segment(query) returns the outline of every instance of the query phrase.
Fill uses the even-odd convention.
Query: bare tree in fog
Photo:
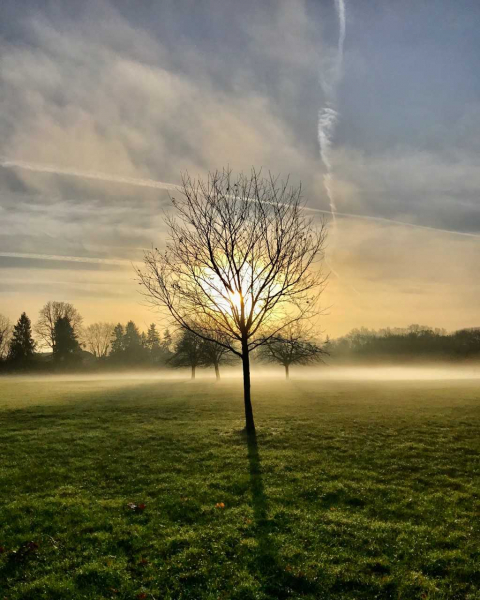
[[[202,364],[202,345],[204,341],[192,332],[190,330],[184,329],[180,334],[176,343],[174,353],[169,362],[175,368],[187,367],[191,369],[191,379],[194,380],[196,375],[196,368]]]
[[[300,186],[294,187],[273,177],[263,178],[254,169],[249,176],[242,174],[235,178],[229,170],[211,173],[207,180],[193,180],[186,174],[178,198],[171,198],[177,214],[166,218],[170,239],[164,252],[155,249],[144,254],[144,269],[137,272],[147,298],[156,306],[165,307],[178,324],[203,339],[223,346],[242,359],[246,429],[250,434],[255,431],[250,388],[250,353],[290,325],[318,314],[317,301],[323,289],[326,278],[318,264],[323,258],[327,227],[322,221],[317,228],[303,209]]]
[[[111,323],[101,322],[92,324],[85,328],[82,333],[82,340],[88,350],[97,358],[103,358],[107,356],[112,342],[112,338],[115,325]]]
[[[40,311],[38,320],[34,328],[34,331],[40,340],[48,346],[54,351],[55,349],[55,325],[58,319],[67,317],[76,335],[80,336],[83,318],[72,304],[64,302],[50,301],[44,305]]]
[[[302,323],[296,323],[288,326],[279,334],[270,338],[266,342],[260,349],[260,356],[266,361],[283,365],[285,369],[286,380],[288,379],[290,366],[295,364],[302,365],[312,364],[322,361],[322,356],[327,354],[324,348],[316,341],[312,337]]]
[[[5,359],[8,353],[9,344],[13,329],[13,327],[9,319],[3,315],[0,314],[0,360]]]
[[[202,365],[206,367],[214,367],[216,379],[216,381],[220,381],[220,364],[231,363],[233,358],[227,346],[228,342],[223,335],[220,339],[216,332],[212,332],[215,339],[215,341],[206,340],[202,340],[201,355]]]

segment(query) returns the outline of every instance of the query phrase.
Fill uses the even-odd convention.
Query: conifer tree
[[[163,350],[167,353],[171,353],[173,346],[173,340],[170,332],[168,328],[167,328],[164,333],[162,342],[162,346]]]
[[[9,345],[8,361],[14,365],[20,367],[26,367],[30,365],[34,355],[35,347],[35,343],[32,336],[31,322],[25,312],[23,312],[13,330],[13,335]]]
[[[148,350],[152,363],[157,363],[161,361],[163,353],[160,335],[158,332],[154,323],[152,323],[149,327],[146,337],[146,347]]]
[[[123,354],[125,348],[124,343],[124,328],[119,322],[115,327],[113,331],[113,337],[111,345],[111,351],[110,355],[113,360],[119,360]]]
[[[57,318],[55,323],[53,337],[53,355],[56,362],[61,363],[71,363],[74,358],[80,352],[80,346],[76,334],[69,317],[67,316]]]

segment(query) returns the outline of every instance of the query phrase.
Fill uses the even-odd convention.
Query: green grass
[[[19,381],[4,379],[0,381],[0,545],[0,600],[79,599],[228,599],[311,598],[480,599],[480,391],[477,382],[408,383],[254,382],[254,407],[258,428],[257,444],[247,441],[239,431],[243,425],[240,384],[233,382],[78,382]],[[144,511],[132,511],[127,503],[146,503]]]

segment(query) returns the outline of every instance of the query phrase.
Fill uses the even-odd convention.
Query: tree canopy
[[[323,289],[326,278],[320,267],[326,236],[326,228],[323,222],[316,225],[304,209],[300,186],[294,187],[273,177],[264,178],[254,170],[248,175],[233,176],[230,170],[210,174],[207,180],[193,180],[185,174],[179,195],[172,199],[174,215],[166,218],[170,240],[164,253],[156,249],[146,253],[143,268],[137,272],[147,298],[155,305],[166,308],[176,323],[203,339],[222,345],[241,358],[243,363],[246,428],[252,433],[255,429],[250,394],[250,353],[291,324],[313,317],[318,308],[317,301]]]
[[[290,366],[294,364],[306,365],[321,361],[323,356],[327,353],[320,343],[312,338],[304,327],[301,324],[297,323],[286,328],[282,333],[267,340],[265,344],[261,348],[261,356],[264,360],[284,365],[286,377],[288,380]]]

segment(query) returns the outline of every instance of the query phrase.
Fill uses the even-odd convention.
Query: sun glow
[[[228,295],[232,305],[236,310],[240,312],[241,308],[242,296],[239,291],[235,291],[233,292],[229,292],[229,294]]]

